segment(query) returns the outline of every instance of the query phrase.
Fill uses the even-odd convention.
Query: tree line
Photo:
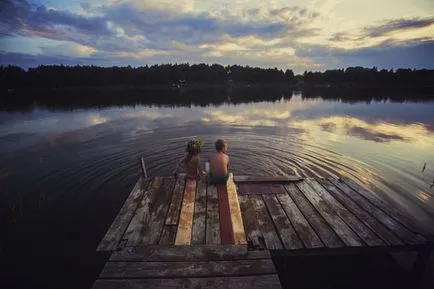
[[[93,86],[134,86],[163,85],[168,86],[190,84],[201,84],[220,85],[237,83],[250,84],[261,84],[282,83],[294,85],[361,85],[378,86],[397,85],[401,86],[424,85],[432,86],[434,82],[434,70],[423,69],[419,70],[405,69],[390,70],[373,68],[351,67],[344,69],[327,70],[323,72],[316,72],[306,71],[302,74],[296,76],[291,69],[284,70],[275,68],[262,68],[236,65],[224,66],[217,64],[187,64],[167,64],[136,67],[127,66],[123,67],[74,66],[52,65],[44,65],[26,70],[16,66],[0,66],[0,88],[6,89],[84,87]]]

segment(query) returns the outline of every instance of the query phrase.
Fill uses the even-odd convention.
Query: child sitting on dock
[[[186,174],[187,179],[194,179],[198,180],[203,174],[200,169],[200,154],[203,143],[199,138],[195,138],[188,142],[186,149],[186,154],[181,160],[178,164],[173,174],[176,175],[178,169],[181,164],[185,164]]]
[[[229,165],[229,157],[227,154],[228,145],[226,141],[221,139],[218,139],[215,144],[216,153],[209,158],[209,165],[210,167],[208,173],[208,182],[211,184],[225,184],[229,177],[228,169]]]

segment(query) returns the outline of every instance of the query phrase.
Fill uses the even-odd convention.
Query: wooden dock
[[[94,284],[94,288],[282,288],[271,256],[277,254],[282,256],[331,253],[417,251],[418,257],[414,265],[413,274],[416,279],[422,274],[434,245],[432,237],[424,233],[401,212],[355,182],[348,180],[302,178],[297,176],[275,177],[231,176],[226,185],[208,185],[202,181],[186,180],[184,174],[176,177],[140,178],[98,247],[97,251],[112,251],[111,255]]]

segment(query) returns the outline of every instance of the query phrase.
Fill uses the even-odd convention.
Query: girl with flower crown
[[[186,173],[186,177],[189,179],[199,179],[203,174],[200,169],[200,154],[203,143],[199,138],[194,138],[188,142],[186,149],[186,154],[181,160],[178,164],[174,172],[175,176],[178,169],[181,164],[185,165]]]

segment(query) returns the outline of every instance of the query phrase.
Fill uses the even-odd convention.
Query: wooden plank
[[[110,261],[146,261],[150,262],[159,261],[163,262],[170,261],[212,261],[262,259],[270,259],[271,257],[269,251],[263,250],[248,250],[247,246],[243,245],[220,245],[177,246],[173,247],[161,246],[150,246],[126,247],[119,251],[114,251],[110,258]]]
[[[280,194],[276,196],[294,227],[300,238],[306,248],[319,248],[324,247],[324,245],[309,223],[288,194]]]
[[[165,223],[167,225],[177,225],[178,223],[181,206],[183,198],[183,195],[185,183],[185,176],[180,174],[177,178],[173,192],[171,201],[167,215]]]
[[[193,222],[192,233],[192,244],[206,244],[206,230],[205,232],[206,224],[206,183],[202,181],[198,181],[197,186],[196,198],[195,202]]]
[[[418,229],[419,229],[414,222],[411,221],[408,216],[398,209],[393,207],[378,196],[372,192],[368,191],[358,183],[348,178],[341,179],[345,184],[364,197],[388,214],[393,218],[400,223],[409,230],[417,233]]]
[[[179,219],[177,232],[175,241],[175,245],[191,245],[192,230],[193,220],[194,206],[196,190],[196,180],[187,179],[185,185],[183,201],[180,215]]]
[[[159,242],[160,245],[174,245],[175,243],[177,229],[177,225],[164,225],[163,228],[162,234],[160,239]]]
[[[286,190],[284,189],[283,185],[276,183],[269,183],[268,185],[271,193],[274,194],[286,194]]]
[[[360,220],[380,237],[386,244],[391,245],[400,245],[405,244],[393,233],[378,221],[371,215],[350,198],[344,194],[344,193],[328,180],[322,180],[321,183],[328,191],[331,194],[340,202],[356,215],[358,216]]]
[[[338,216],[335,213],[319,195],[304,181],[296,184],[300,190],[317,210],[320,214],[346,245],[355,247],[359,246],[363,246],[363,243],[360,239],[342,219]]]
[[[150,213],[150,208],[149,208],[151,201],[151,195],[153,191],[159,188],[162,183],[162,179],[159,177],[155,177],[148,187],[130,223],[127,228],[125,233],[123,239],[127,240],[127,245],[131,245],[135,244],[140,243],[141,239],[139,232],[139,230],[146,227],[149,221]]]
[[[228,195],[226,183],[217,185],[218,201],[219,220],[220,224],[220,236],[222,244],[232,244],[234,243],[232,226],[230,213]]]
[[[207,190],[207,207],[206,230],[206,244],[221,244],[220,233],[220,226],[219,217],[218,204],[217,187],[214,185],[208,185]]]
[[[247,241],[249,243],[254,247],[262,247],[262,243],[260,241],[261,238],[264,239],[260,231],[259,226],[258,220],[252,204],[250,201],[249,196],[245,195],[239,195],[239,202],[243,219]]]
[[[304,248],[292,225],[279,202],[276,197],[277,196],[271,195],[263,195],[263,199],[267,207],[281,240],[283,244],[286,249],[299,249]]]
[[[103,238],[100,242],[97,248],[97,251],[107,251],[116,250],[119,242],[128,226],[136,210],[139,205],[144,194],[144,188],[147,184],[141,176],[125,201],[117,216],[116,217]]]
[[[142,279],[123,279],[119,280],[113,279],[109,280],[101,279],[97,280],[92,288],[95,289],[109,289],[132,288],[152,288],[156,289],[177,288],[181,289],[188,288],[202,288],[225,289],[261,289],[265,288],[276,289],[280,289],[281,287],[278,275],[276,274],[268,274],[266,275],[245,276],[227,277],[217,277],[195,278],[189,278],[167,279],[162,278]]]
[[[312,205],[300,191],[295,184],[289,184],[284,186],[287,189],[288,193],[297,205],[312,227],[314,229],[325,245],[326,247],[333,248],[345,247],[344,243],[343,243],[336,234],[319,214]]]
[[[310,178],[306,178],[305,180],[308,185],[315,190],[315,191],[329,206],[355,233],[369,246],[380,246],[385,244],[380,238],[363,223],[352,213],[334,198],[325,188],[320,185],[317,181]]]
[[[164,262],[107,262],[101,272],[99,278],[151,278],[162,277],[166,278],[187,277],[207,277],[230,276],[234,275],[241,276],[263,274],[271,274],[276,273],[272,259],[259,259],[257,260],[244,260],[222,261],[208,261]]]
[[[253,182],[296,182],[301,181],[304,179],[303,177],[291,175],[292,176],[234,176],[234,183]]]
[[[233,236],[234,244],[247,244],[246,235],[245,236],[244,226],[239,203],[237,189],[235,184],[233,180],[233,175],[231,174],[226,185],[227,187],[227,191],[229,203],[230,215],[232,224]]]
[[[376,218],[379,222],[385,226],[394,233],[398,237],[403,241],[408,244],[419,244],[423,243],[423,240],[420,240],[418,236],[413,233],[406,228],[400,223],[373,204],[365,198],[360,194],[355,191],[345,183],[341,181],[331,179],[327,179],[330,181],[336,186],[351,199],[370,214]]]
[[[171,199],[174,181],[173,177],[167,177],[165,178],[159,178],[156,180],[162,180],[162,185],[154,182],[150,191],[149,196],[150,201],[148,205],[148,210],[140,219],[139,225],[132,228],[133,232],[127,242],[127,246],[132,246],[140,244],[158,244],[163,230],[163,225],[167,212],[169,201]]]
[[[251,195],[250,198],[251,201],[258,220],[259,227],[261,232],[264,237],[265,242],[267,249],[271,250],[278,249],[282,249],[283,247],[281,242],[274,228],[273,222],[268,212],[264,202],[261,196],[257,195]]]

